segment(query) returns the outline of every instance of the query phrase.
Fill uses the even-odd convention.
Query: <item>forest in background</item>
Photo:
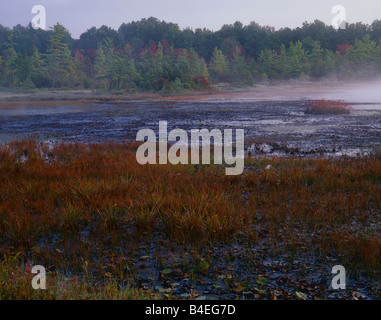
[[[94,27],[81,34],[79,39],[73,39],[67,29],[58,22],[49,30],[34,29],[30,24],[26,27],[18,25],[11,29],[0,25],[0,88],[49,88],[92,89],[100,91],[127,92],[148,91],[171,93],[206,88],[221,82],[236,85],[251,85],[259,82],[264,83],[297,78],[308,79],[321,79],[327,77],[339,80],[354,80],[371,78],[381,74],[381,20],[376,20],[370,25],[361,23],[347,24],[345,29],[335,29],[318,20],[294,29],[284,28],[277,30],[268,26],[261,26],[254,22],[247,25],[237,22],[231,25],[225,25],[219,30],[214,32],[207,29],[180,29],[177,24],[164,22],[153,17],[123,24],[116,30],[106,26],[98,28]]]

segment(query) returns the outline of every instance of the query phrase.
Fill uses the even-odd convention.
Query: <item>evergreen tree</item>
[[[57,86],[64,86],[70,84],[70,77],[71,55],[67,44],[63,42],[63,37],[64,39],[66,29],[58,22],[52,29],[53,33],[49,41],[50,42],[49,51],[51,78],[53,88]]]
[[[30,59],[26,56],[20,55],[22,54],[17,54],[14,64],[15,64],[15,80],[16,85],[22,86],[25,87],[34,87],[34,85],[32,81],[31,82],[30,69]]]
[[[135,67],[134,61],[131,59],[126,59],[119,56],[115,56],[111,64],[109,69],[106,74],[106,77],[109,81],[109,85],[110,89],[120,91],[120,90],[128,92],[134,91],[136,87],[136,83],[140,77]]]
[[[261,51],[258,61],[259,61],[259,68],[261,76],[261,77],[268,81],[268,78],[273,79],[279,79],[281,76],[281,69],[282,63],[280,59],[280,55],[275,51],[273,50],[268,49]]]
[[[155,56],[153,51],[149,49],[145,49],[141,54],[140,57],[140,61],[138,70],[142,77],[142,79],[140,83],[142,89],[145,90],[152,90],[157,77],[156,75],[155,64]]]
[[[193,77],[187,50],[183,49],[181,52],[178,56],[175,63],[175,77],[173,80],[179,79],[177,81],[177,85],[186,84],[190,85]]]
[[[8,39],[8,43],[6,44],[7,48],[4,53],[3,59],[4,59],[5,81],[7,85],[8,86],[12,87],[17,84],[16,71],[17,73],[17,54],[15,50],[15,44],[13,40],[13,32],[12,30],[9,34]]]
[[[294,78],[302,76],[307,72],[309,66],[308,63],[306,51],[304,49],[301,41],[294,43],[290,43],[290,47],[287,51],[286,68],[286,76],[290,78]]]
[[[109,65],[108,67],[106,56],[105,54],[102,46],[99,46],[98,50],[96,52],[95,62],[94,65],[95,83],[95,87],[99,89],[106,89],[107,87],[107,82],[105,78],[105,76],[108,70]]]
[[[32,49],[32,53],[30,57],[30,76],[31,80],[36,87],[39,88],[48,86],[49,81],[47,76],[46,75],[46,69],[43,62],[41,58],[37,47],[36,47],[33,42]]]
[[[245,58],[243,52],[239,47],[235,47],[230,65],[231,69],[231,74],[234,81],[238,83],[248,84],[252,84],[253,80],[248,66],[245,60]]]
[[[3,60],[2,56],[0,56],[0,86],[2,86],[6,85],[6,79],[5,74],[6,76],[5,64]]]
[[[108,74],[115,55],[112,45],[112,39],[107,38],[102,41],[98,44],[98,48],[96,52],[93,71],[95,76],[95,87],[99,89],[107,89],[109,86],[108,81],[106,75]]]
[[[327,76],[328,76],[332,74],[336,68],[335,57],[334,52],[331,51],[327,49],[325,49],[324,52],[324,75]]]
[[[312,49],[311,53],[309,57],[310,65],[310,75],[315,78],[319,78],[323,76],[324,74],[324,51],[321,47],[320,42],[316,40],[312,42]]]

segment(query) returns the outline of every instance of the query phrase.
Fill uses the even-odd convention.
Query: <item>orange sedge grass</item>
[[[380,273],[381,267],[380,215],[381,205],[381,153],[361,158],[326,159],[318,158],[304,159],[298,158],[246,159],[246,170],[241,176],[225,176],[223,166],[211,165],[138,165],[135,155],[138,143],[101,143],[97,144],[63,143],[53,147],[31,140],[13,142],[0,147],[0,257],[21,252],[26,258],[53,263],[58,270],[68,270],[75,274],[83,273],[84,261],[90,261],[85,270],[96,268],[90,257],[101,261],[112,258],[120,248],[128,251],[124,261],[130,261],[137,246],[131,239],[156,237],[174,244],[186,245],[192,243],[198,246],[230,242],[239,239],[250,245],[260,243],[274,252],[283,253],[309,250],[314,254],[336,254],[359,270],[364,269]],[[96,277],[134,278],[133,273],[126,274],[126,269],[113,265],[113,270],[99,269]],[[272,170],[264,170],[269,163]]]

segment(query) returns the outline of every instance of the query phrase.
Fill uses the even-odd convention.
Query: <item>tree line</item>
[[[381,71],[381,20],[376,20],[370,25],[359,23],[346,25],[345,29],[336,30],[318,20],[295,29],[285,28],[278,30],[268,26],[262,27],[253,22],[245,26],[239,22],[229,25],[224,25],[220,30],[213,32],[207,29],[180,29],[178,25],[152,18],[120,25],[117,31],[106,26],[90,28],[77,39],[73,39],[67,29],[59,23],[47,31],[18,25],[11,29],[0,26],[0,87],[41,87],[87,88],[128,92],[133,92],[138,90],[171,92],[208,87],[212,83],[224,82],[238,84],[250,85],[254,83],[296,78],[312,78],[333,77],[339,79],[363,79],[378,75]]]

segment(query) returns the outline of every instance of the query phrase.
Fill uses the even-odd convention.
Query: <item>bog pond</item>
[[[188,133],[192,129],[245,129],[245,151],[254,155],[296,155],[353,156],[365,154],[380,149],[381,143],[381,103],[372,101],[350,101],[352,106],[350,114],[332,115],[314,115],[305,113],[304,104],[306,100],[302,97],[297,100],[270,101],[247,98],[214,98],[192,101],[156,101],[142,100],[121,102],[105,101],[80,105],[70,105],[70,101],[63,106],[23,107],[22,103],[16,108],[0,110],[0,143],[32,137],[42,141],[58,142],[62,141],[99,142],[115,141],[120,142],[135,140],[137,132],[141,129],[148,128],[158,132],[159,121],[168,121],[168,131],[176,128],[185,129]]]

